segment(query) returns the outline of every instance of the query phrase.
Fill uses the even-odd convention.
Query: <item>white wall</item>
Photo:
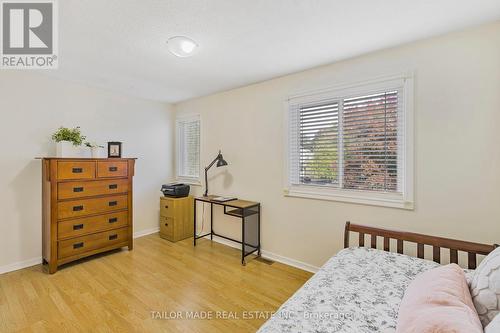
[[[208,164],[220,148],[230,165],[222,170],[211,170],[211,193],[228,194],[261,202],[263,210],[262,242],[264,250],[313,265],[319,266],[342,247],[343,229],[346,220],[364,224],[396,228],[489,243],[500,241],[500,22],[486,26],[414,43],[317,68],[238,89],[180,103],[175,106],[177,114],[200,113],[202,118],[202,165]],[[285,97],[294,92],[311,90],[403,72],[415,71],[416,99],[415,111],[416,125],[416,209],[412,211],[327,201],[283,197],[283,113]],[[218,232],[238,237],[239,224],[222,216],[219,211],[215,217]]]
[[[59,126],[81,126],[83,133],[92,141],[96,141],[104,144],[108,141],[123,141],[124,157],[137,157],[134,185],[134,231],[139,232],[158,227],[159,190],[162,183],[171,180],[173,173],[173,113],[168,105],[125,96],[105,91],[54,79],[29,71],[0,71],[0,140],[1,144],[0,195],[0,270],[5,270],[20,262],[35,260],[41,257],[41,162],[33,159],[38,156],[55,156],[55,145],[49,137]]]

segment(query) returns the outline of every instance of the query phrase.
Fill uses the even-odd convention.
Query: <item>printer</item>
[[[178,183],[172,183],[170,184],[166,184],[162,185],[161,190],[165,197],[176,197],[174,198],[187,197],[189,194],[190,190],[190,186],[186,184]]]

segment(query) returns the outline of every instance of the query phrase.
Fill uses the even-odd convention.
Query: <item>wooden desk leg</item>
[[[246,265],[245,258],[245,209],[242,209],[242,255],[242,260],[241,262],[244,267]]]
[[[194,199],[194,223],[193,240],[193,246],[196,246],[196,239],[197,221],[197,201],[198,200]]]

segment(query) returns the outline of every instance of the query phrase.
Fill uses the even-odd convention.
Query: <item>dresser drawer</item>
[[[107,180],[85,181],[66,182],[58,183],[58,199],[69,199],[93,196],[102,195],[109,195],[128,192],[128,179],[119,179],[115,180]]]
[[[125,210],[128,206],[128,195],[121,195],[119,196],[113,196],[98,198],[74,200],[61,202],[58,203],[58,219],[63,219],[68,218],[86,216],[84,215],[99,214],[120,210]]]
[[[160,219],[160,235],[164,236],[169,239],[172,239],[174,235],[174,219],[166,217],[161,216]]]
[[[80,237],[61,241],[58,242],[58,259],[69,257],[90,251],[110,246],[128,241],[128,228],[122,228],[120,229],[112,230],[90,235]]]
[[[122,161],[97,161],[97,176],[101,178],[118,177],[128,177],[128,162]]]
[[[75,219],[58,222],[58,239],[76,237],[84,235],[103,231],[113,229],[124,227],[128,226],[128,212],[117,212],[98,216]]]
[[[174,207],[175,203],[174,200],[167,199],[163,198],[161,198],[160,203],[160,215],[164,217],[173,217],[174,213]]]
[[[58,161],[57,164],[57,177],[59,180],[78,179],[90,179],[95,178],[96,172],[96,163],[91,161]]]

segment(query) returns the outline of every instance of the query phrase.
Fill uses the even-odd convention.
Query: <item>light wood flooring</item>
[[[134,251],[120,250],[67,265],[53,275],[47,275],[41,265],[0,275],[0,332],[228,332],[232,333],[254,332],[265,322],[265,318],[249,319],[254,311],[274,311],[299,288],[312,274],[307,272],[278,263],[269,264],[248,258],[246,266],[240,266],[240,252],[233,248],[202,239],[195,249],[190,239],[174,243],[161,239],[156,233],[135,240]],[[195,316],[211,315],[214,319],[185,318],[191,314]],[[172,312],[179,312],[183,319],[176,319]],[[160,314],[152,311],[159,311],[163,319],[153,319]]]

